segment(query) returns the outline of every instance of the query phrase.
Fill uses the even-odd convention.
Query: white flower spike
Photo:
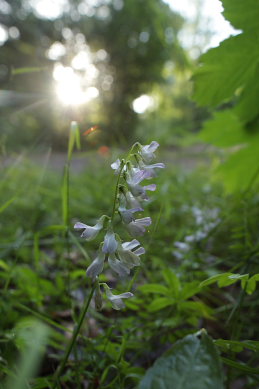
[[[150,179],[157,176],[157,170],[165,167],[164,163],[156,163],[150,164],[155,157],[155,152],[159,145],[156,141],[152,141],[149,145],[140,145],[138,142],[133,145],[126,159],[118,159],[110,165],[118,177],[116,185],[111,218],[105,215],[100,218],[94,226],[90,226],[78,221],[74,226],[75,229],[82,230],[81,236],[88,241],[92,240],[96,237],[100,230],[105,229],[104,240],[99,247],[99,251],[97,256],[87,269],[86,274],[92,279],[95,289],[94,294],[94,298],[96,309],[101,309],[102,305],[102,293],[99,285],[103,285],[107,297],[111,302],[114,309],[118,310],[125,307],[124,299],[133,297],[132,292],[127,292],[116,295],[113,294],[107,284],[99,283],[98,277],[103,270],[106,258],[110,267],[121,278],[128,276],[132,268],[140,265],[140,256],[145,253],[145,249],[140,246],[140,242],[135,239],[128,242],[122,242],[118,234],[114,232],[114,226],[118,223],[114,220],[117,214],[119,214],[122,222],[132,237],[142,236],[146,231],[152,222],[151,217],[135,218],[135,213],[143,211],[142,205],[148,198],[147,191],[156,191],[156,185],[152,183],[148,185],[142,184],[142,181]]]

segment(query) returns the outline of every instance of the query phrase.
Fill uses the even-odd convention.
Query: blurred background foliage
[[[217,147],[225,150],[223,157],[218,165],[216,177],[223,181],[226,188],[230,191],[240,190],[249,192],[254,183],[258,185],[259,171],[258,161],[259,139],[259,106],[258,102],[259,90],[258,72],[259,58],[258,44],[259,28],[259,13],[258,0],[249,0],[248,2],[227,0],[222,0],[224,10],[223,14],[238,31],[238,35],[232,36],[225,40],[217,47],[211,49],[201,56],[200,65],[196,70],[194,76],[195,91],[194,96],[195,101],[202,106],[209,106],[213,111],[213,116],[204,125],[200,138],[204,141],[212,144]]]
[[[200,126],[201,120],[207,117],[206,109],[197,108],[190,98],[191,87],[189,81],[194,62],[193,55],[180,43],[179,36],[187,26],[185,20],[161,0],[96,0],[92,1],[64,0],[52,2],[37,0],[1,0],[0,13],[1,50],[0,75],[1,145],[9,150],[47,145],[63,151],[67,142],[68,133],[67,129],[71,120],[77,120],[83,130],[98,124],[98,130],[87,139],[93,144],[128,143],[137,135],[141,139],[156,137],[160,142],[175,143],[178,137],[188,132],[196,131]],[[192,24],[192,50],[196,50],[196,57],[210,36],[210,29],[205,28],[201,35],[197,21]],[[202,35],[198,44],[194,39]],[[197,7],[202,7],[201,2],[197,0]]]

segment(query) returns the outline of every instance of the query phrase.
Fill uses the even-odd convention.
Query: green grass
[[[215,283],[202,287],[201,282],[220,273],[248,274],[252,276],[259,273],[258,257],[259,247],[258,230],[259,198],[256,192],[243,195],[226,196],[221,186],[210,182],[210,171],[206,165],[187,172],[170,163],[155,181],[158,187],[145,211],[145,215],[151,215],[153,222],[150,231],[140,240],[146,251],[141,267],[135,270],[134,283],[129,278],[119,282],[111,271],[106,269],[101,279],[117,291],[124,291],[130,283],[135,297],[126,302],[127,310],[116,312],[106,301],[103,311],[97,312],[91,305],[77,343],[72,353],[62,376],[63,387],[80,388],[87,383],[89,388],[134,388],[152,363],[176,341],[204,327],[213,339],[231,340],[235,343],[216,342],[226,367],[226,385],[242,380],[245,388],[255,388],[258,383],[258,346],[254,343],[249,350],[248,343],[242,348],[241,340],[258,340],[257,314],[258,310],[258,292],[255,288],[252,294],[246,294],[246,283],[235,279],[230,286],[228,277],[219,284]],[[63,224],[62,207],[62,171],[39,165],[24,159],[1,170],[0,197],[0,261],[1,325],[0,382],[8,388],[51,388],[54,374],[63,356],[74,325],[78,320],[85,298],[89,295],[91,285],[84,272],[95,255],[96,246],[94,242],[85,243],[73,229],[73,224],[79,220],[91,225],[101,214],[111,214],[116,178],[109,166],[111,161],[93,157],[88,158],[85,168],[80,173],[71,168],[69,178],[69,234]],[[25,362],[27,354],[38,360],[39,367],[29,371]],[[38,335],[40,347],[30,348]],[[45,324],[47,330],[37,326]]]

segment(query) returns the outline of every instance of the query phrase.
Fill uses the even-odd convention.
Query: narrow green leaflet
[[[163,272],[163,276],[165,279],[171,291],[171,294],[173,291],[173,293],[176,298],[179,294],[181,287],[180,281],[174,272],[170,270],[166,269],[164,269]]]
[[[259,280],[259,274],[256,274],[250,278],[247,283],[246,287],[246,291],[248,294],[252,294],[255,290],[256,288],[256,284]]]
[[[162,297],[161,298],[157,298],[154,300],[152,302],[148,307],[149,312],[154,312],[162,309],[166,307],[172,306],[175,302],[172,298]]]
[[[221,362],[216,348],[212,340],[203,329],[200,334],[189,335],[176,343],[171,350],[158,359],[150,369],[149,368],[139,385],[138,389],[224,389]]]
[[[200,283],[200,287],[203,288],[201,287],[207,286],[213,283],[217,282],[219,287],[223,287],[228,286],[240,280],[247,280],[248,278],[248,274],[240,275],[241,274],[225,273],[221,273],[223,274],[218,274],[211,277],[207,279]]]
[[[244,349],[248,349],[257,352],[259,351],[259,342],[257,341],[253,341],[249,340],[245,341],[236,341],[230,340],[217,339],[214,343],[225,351],[230,351],[239,352],[243,350]]]
[[[155,293],[162,294],[166,296],[169,296],[170,294],[170,290],[166,287],[163,285],[157,284],[153,284],[149,283],[151,284],[146,284],[141,286],[138,288],[142,293],[146,294],[151,293]]]
[[[247,373],[248,374],[259,374],[259,369],[257,368],[252,368],[247,365],[243,364],[244,363],[239,363],[233,360],[226,358],[222,358],[222,360],[225,364],[243,372]]]

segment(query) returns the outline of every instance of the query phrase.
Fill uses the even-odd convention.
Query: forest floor
[[[201,144],[197,144],[192,146],[183,148],[179,147],[173,147],[165,149],[162,149],[157,159],[188,171],[192,170],[200,165],[210,164],[211,160],[211,148],[206,145]],[[62,171],[67,159],[67,153],[54,151],[50,150],[43,151],[36,153],[27,153],[26,151],[8,156],[2,157],[0,163],[2,169],[14,165],[18,165],[27,160],[33,161],[36,165],[57,171]],[[99,152],[101,150],[85,152],[74,152],[71,163],[71,168],[73,172],[78,173],[84,170],[85,166],[99,161],[102,165],[104,160],[113,160],[127,152],[124,150],[115,149],[111,152],[109,148],[105,153]]]

